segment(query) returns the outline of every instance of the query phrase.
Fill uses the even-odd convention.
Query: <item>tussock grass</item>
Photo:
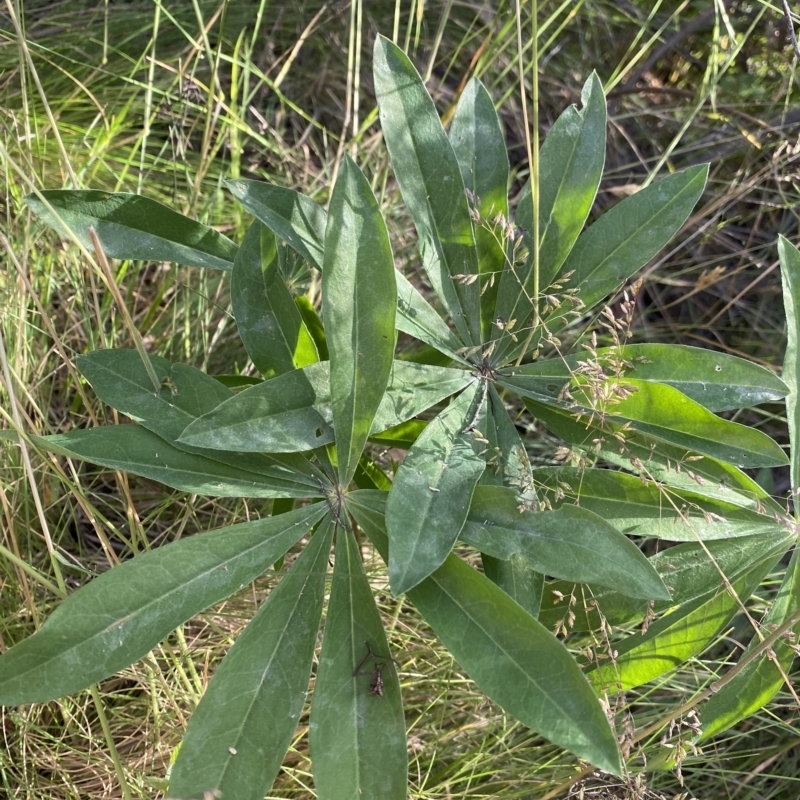
[[[8,245],[0,278],[0,324],[11,382],[0,376],[0,428],[14,429],[10,388],[24,430],[45,434],[118,419],[97,402],[71,365],[75,355],[97,347],[131,346],[95,263],[32,218],[20,199],[32,190],[73,187],[145,193],[240,239],[249,221],[221,184],[225,177],[257,177],[297,188],[324,202],[344,151],[356,152],[392,222],[395,253],[406,272],[417,274],[415,242],[382,147],[369,73],[374,32],[388,33],[407,46],[447,119],[470,75],[481,77],[501,107],[518,191],[526,177],[513,3],[440,0],[354,0],[353,4],[225,2],[107,4],[78,0],[59,3],[21,2],[6,5],[0,19],[0,213]],[[781,19],[766,2],[650,4],[641,0],[579,0],[573,3],[543,2],[540,9],[541,119],[545,132],[595,67],[607,85],[612,113],[605,181],[595,209],[598,214],[637,186],[669,171],[710,159],[713,169],[706,197],[671,249],[648,267],[634,323],[636,340],[692,343],[780,365],[784,339],[775,243],[778,232],[796,238],[798,132],[795,66]],[[789,692],[782,692],[764,712],[684,758],[681,778],[665,760],[664,730],[642,742],[635,769],[646,760],[651,771],[624,784],[589,774],[576,783],[574,762],[481,697],[410,606],[390,596],[375,555],[365,552],[400,669],[409,733],[412,798],[503,797],[657,798],[677,796],[779,800],[799,795],[796,716]],[[40,706],[0,710],[0,792],[16,800],[162,797],[169,760],[211,673],[276,578],[270,576],[175,633],[147,658],[87,693]],[[0,650],[31,634],[67,592],[121,560],[164,542],[269,512],[269,503],[188,497],[147,481],[38,453],[26,444],[33,474],[27,472],[22,449],[2,443],[0,469]],[[214,371],[247,373],[250,367],[237,343],[225,276],[163,265],[122,262],[113,266],[136,325],[152,352]],[[636,729],[656,723],[722,672],[749,631],[739,625],[686,669],[625,698]],[[272,797],[314,797],[304,732],[304,716]],[[786,441],[782,407],[768,407],[736,417]],[[789,476],[778,470],[758,476],[785,496]],[[302,272],[297,285],[315,299],[318,286]],[[553,457],[551,445],[531,445],[540,463]],[[777,582],[777,574],[753,603],[758,611]],[[685,726],[666,740],[674,746]]]

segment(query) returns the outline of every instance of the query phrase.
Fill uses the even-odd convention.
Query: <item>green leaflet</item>
[[[246,180],[228,181],[228,187],[245,208],[316,268],[322,270],[324,258],[324,241],[327,215],[324,209],[311,199],[295,191],[258,181]],[[459,361],[464,361],[456,352],[463,346],[443,320],[418,291],[401,273],[397,271],[397,329],[416,337]],[[323,359],[327,356],[320,350],[320,355]]]
[[[800,377],[800,351],[798,343],[800,336],[798,311],[800,307],[800,251],[784,237],[780,235],[778,245],[787,329],[787,344],[783,366],[783,378],[789,390],[786,401],[791,457],[791,489],[796,492],[800,485],[800,403],[798,403],[798,381]]]
[[[622,387],[634,390],[632,394],[621,401],[610,404],[605,413],[609,417],[622,424],[629,422],[634,429],[667,442],[735,464],[741,468],[783,465],[789,463],[786,455],[777,443],[760,431],[744,425],[719,418],[671,386],[626,378],[618,382]],[[580,395],[575,393],[576,399],[580,400]]]
[[[240,204],[308,261],[319,269],[323,268],[324,236],[326,215],[324,209],[313,200],[293,190],[255,180],[237,179],[226,181],[226,185]]]
[[[186,428],[180,441],[210,448],[263,452],[298,452],[334,442],[328,380],[329,363],[321,362],[259,384],[234,396]],[[474,378],[467,371],[394,360],[389,383],[372,424],[371,432],[377,434],[408,420],[466,386]]]
[[[88,233],[88,227],[94,227],[107,257],[122,259],[173,262],[190,266],[226,270],[231,269],[237,250],[236,244],[212,228],[185,217],[157,201],[136,194],[75,190],[53,190],[27,195],[24,199],[32,212],[66,238],[76,237],[87,250],[93,253],[93,246]]]
[[[329,380],[329,362],[320,362],[304,368],[285,373],[238,393],[187,426],[180,437],[180,443],[217,450],[240,450],[245,452],[286,453],[310,450],[332,441]]]
[[[723,588],[724,578],[733,579],[765,558],[780,556],[791,542],[792,533],[785,531],[780,534],[748,536],[729,540],[713,540],[702,544],[688,542],[671,547],[652,556],[649,560],[671,593],[671,601],[655,601],[653,610],[659,614],[688,603],[703,595]],[[550,581],[546,588],[539,620],[548,627],[553,628],[571,611],[576,615],[570,630],[601,630],[601,622],[598,607],[609,624],[620,625],[641,621],[645,615],[648,605],[645,601],[633,599],[613,590],[598,586],[582,586],[564,581]],[[575,601],[570,601],[574,592]]]
[[[613,391],[617,397],[596,402],[593,397],[597,387],[582,380],[571,389],[575,402],[568,407],[578,421],[584,419],[590,425],[614,423],[620,427],[624,425],[645,435],[678,447],[704,454],[743,467],[773,466],[787,464],[788,460],[779,445],[761,431],[718,417],[671,386],[626,378],[605,380],[599,388],[606,394]],[[498,382],[524,397],[533,414],[540,416],[542,406],[566,407],[566,405],[525,387],[526,378],[504,376]],[[621,400],[619,392],[625,392],[626,396]]]
[[[608,771],[619,775],[621,768],[615,736],[592,690],[567,649],[504,592],[451,553],[435,572],[408,593],[408,597],[415,604],[448,649],[480,688],[514,717],[560,746]],[[390,549],[384,526],[385,493],[366,490],[349,493],[346,501],[348,509],[371,539],[385,560]]]
[[[275,466],[265,468],[257,473],[201,455],[180,450],[140,425],[112,425],[42,437],[30,436],[35,445],[51,452],[149,478],[183,491],[217,497],[318,497],[320,493],[319,483],[308,475],[298,475],[294,469],[281,463],[282,457],[270,457]]]
[[[528,613],[534,618],[538,618],[540,611],[544,586],[544,575],[531,568],[529,562],[521,555],[513,552],[508,559],[499,559],[482,552],[481,559],[485,576],[512,598]]]
[[[683,448],[663,443],[652,442],[634,431],[625,432],[623,446],[614,435],[620,426],[607,423],[601,428],[598,422],[585,418],[577,423],[572,412],[525,400],[526,407],[555,434],[583,452],[601,456],[605,460],[623,469],[674,488],[690,491],[708,498],[719,499],[738,506],[783,515],[784,511],[758,484],[734,466],[708,457],[698,456]]]
[[[601,517],[626,534],[660,538],[672,541],[689,541],[722,539],[759,534],[768,535],[786,532],[787,520],[740,507],[734,504],[689,491],[670,488],[622,472],[605,469],[542,468],[535,471],[534,478],[545,487],[539,491],[557,508],[562,502],[577,504]]]
[[[208,607],[229,596],[264,572],[319,520],[328,506],[317,504],[278,516],[203,533],[154,549],[104,573],[68,597],[36,633],[0,656],[0,706],[48,701],[77,692],[139,660],[173,630]]]
[[[428,425],[408,452],[397,472],[386,505],[386,525],[390,541],[389,573],[392,590],[395,594],[402,594],[425,578],[445,560],[464,525],[473,491],[485,467],[482,443],[475,438],[476,429],[484,426],[481,421],[485,406],[481,383],[477,383],[473,388],[468,388]]]
[[[347,155],[341,166],[331,199],[325,235],[325,250],[322,278],[325,325],[330,356],[330,389],[333,427],[336,435],[339,480],[343,487],[351,481],[388,383],[392,368],[395,339],[395,312],[397,304],[394,263],[385,222],[368,182],[356,164]]]
[[[588,673],[588,678],[597,691],[625,691],[649,682],[682,665],[705,648],[724,628],[740,608],[738,600],[724,587],[686,604],[652,624],[644,635],[634,634],[614,646],[618,654],[614,660]],[[779,554],[767,558],[736,578],[731,584],[743,603],[780,558]]]
[[[277,245],[274,233],[258,221],[254,220],[237,253],[231,278],[231,303],[239,334],[251,360],[264,376],[269,377],[320,361],[316,346],[286,285],[280,271]]]
[[[350,800],[354,798],[384,798],[388,800],[404,800],[407,796],[408,765],[404,715],[398,679],[373,594],[362,564],[360,551],[351,531],[340,528],[337,533],[336,558],[321,655],[313,694],[309,738],[315,787],[321,800]],[[379,678],[381,695],[376,693]]]
[[[638,271],[664,246],[681,227],[700,197],[705,185],[708,169],[707,165],[700,165],[671,175],[624,199],[604,214],[579,237],[558,274],[575,271],[565,288],[577,287],[579,296],[588,310]],[[571,307],[567,305],[553,317],[560,317]]]
[[[537,509],[539,504],[534,485],[530,462],[523,442],[503,403],[502,399],[494,386],[490,384],[489,390],[490,414],[494,423],[495,441],[491,442],[490,451],[487,455],[487,470],[484,477],[490,476],[482,482],[511,487],[518,495],[520,503],[533,510]]]
[[[523,444],[494,386],[489,386],[490,413],[487,419],[487,468],[482,475],[480,483],[489,486],[507,486],[513,489],[520,505],[532,509],[538,508],[538,500],[534,489],[530,464]],[[508,559],[499,559],[482,552],[481,557],[485,575],[507,593],[534,617],[538,616],[542,595],[544,576],[532,569],[529,563],[519,553],[513,553]]]
[[[740,408],[779,400],[787,394],[787,387],[772,371],[752,362],[734,356],[682,345],[656,344],[627,344],[622,347],[599,348],[596,352],[596,360],[585,353],[535,362],[503,371],[522,385],[538,393],[556,396],[573,375],[578,374],[596,364],[608,374],[614,374],[615,365],[621,365],[625,377],[668,384],[707,409],[716,412]]]
[[[192,716],[170,779],[170,796],[179,798],[200,797],[213,793],[238,800],[261,800],[274,781],[296,728],[305,700],[323,604],[327,566],[334,525],[328,515],[285,576],[271,593],[233,645],[216,671],[203,697]]]
[[[508,206],[509,162],[502,127],[490,95],[478,79],[472,78],[460,96],[449,132],[449,139],[456,156],[464,185],[472,194],[474,210],[481,216],[474,226],[474,232],[481,278],[481,331],[483,342],[491,337],[494,308],[501,275],[505,266],[505,235],[503,227],[508,220]]]
[[[606,125],[606,104],[602,84],[594,72],[585,83],[581,95],[582,111],[572,105],[560,115],[546,137],[540,152],[540,192],[539,196],[540,252],[540,290],[545,293],[558,272],[584,226],[598,189],[605,159]],[[517,318],[519,329],[530,315],[531,307],[522,286],[530,293],[532,281],[532,240],[533,215],[531,191],[529,182],[524,189],[516,211],[515,222],[525,233],[529,255],[527,261],[517,269],[516,276],[510,269],[501,278],[496,314],[507,321]],[[507,334],[502,333],[501,352],[519,349]]]
[[[379,35],[375,42],[373,57],[373,74],[383,133],[400,189],[418,232],[423,265],[434,289],[447,309],[462,340],[468,345],[476,345],[481,341],[479,275],[477,254],[463,181],[455,153],[442,127],[433,102],[420,76],[407,56],[389,40]]]
[[[318,483],[314,476],[321,477],[321,473],[302,456],[231,452],[193,447],[177,441],[183,430],[192,422],[235,395],[221,382],[188,365],[174,364],[158,356],[149,356],[150,363],[161,383],[160,393],[156,395],[137,350],[97,350],[77,358],[78,367],[103,401],[141,423],[146,428],[179,449],[243,470],[317,487]],[[134,432],[129,435],[138,441],[141,435]],[[113,434],[117,439],[127,434]]]
[[[702,733],[699,740],[703,741],[724,731],[766,705],[777,693],[784,683],[784,678],[775,662],[780,665],[783,673],[787,674],[796,655],[797,634],[800,630],[800,625],[795,625],[793,633],[776,641],[770,649],[774,655],[774,660],[765,652],[747,666],[708,700],[701,710]],[[763,630],[765,635],[781,625],[800,609],[800,559],[796,548],[778,593],[763,621]],[[740,660],[746,657],[761,640],[756,636],[741,656]]]
[[[658,575],[645,557],[633,543],[597,515],[576,506],[566,506],[554,511],[520,511],[515,491],[505,487],[479,486],[475,491],[466,521],[459,535],[462,540],[494,558],[508,559],[515,554],[522,555],[532,568],[541,573],[579,583],[594,583],[619,589],[623,593],[646,599],[669,599],[669,594]]]

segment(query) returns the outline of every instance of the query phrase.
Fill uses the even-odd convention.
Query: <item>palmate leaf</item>
[[[620,774],[621,766],[615,736],[597,699],[571,655],[555,637],[492,582],[451,554],[434,573],[409,592],[408,596],[445,645],[482,691],[520,721],[560,746],[612,773]],[[386,561],[391,551],[384,527],[385,492],[363,491],[351,492],[346,501],[349,510]]]
[[[502,227],[497,221],[498,215],[501,220],[508,220],[508,207],[509,161],[502,127],[490,95],[478,79],[472,78],[460,96],[449,132],[449,140],[455,153],[464,185],[472,194],[476,211],[480,214],[480,222],[475,225],[474,232],[481,278],[481,332],[484,342],[490,338],[498,286],[506,260]]]
[[[772,371],[750,361],[726,354],[682,345],[662,344],[627,344],[622,347],[598,348],[596,363],[608,373],[615,362],[625,360],[624,375],[630,378],[667,384],[678,390],[707,409],[716,412],[746,407],[782,399],[788,392],[786,385]],[[507,373],[531,390],[546,395],[557,396],[566,383],[590,360],[588,354],[583,353],[560,358],[541,360],[512,369]]]
[[[480,486],[475,490],[467,519],[458,537],[482,552],[498,558],[507,559],[516,554],[522,555],[532,568],[547,575],[581,583],[594,583],[615,588],[624,594],[647,599],[669,599],[669,593],[657,573],[636,545],[597,515],[585,509],[566,505],[555,511],[520,511],[516,492],[506,487]]]
[[[733,596],[726,587],[685,604],[652,624],[644,635],[634,634],[614,645],[617,655],[614,660],[586,674],[592,684],[598,691],[625,691],[649,682],[679,667],[699,653],[720,633],[741,607],[740,603],[747,599],[780,558],[779,554],[764,559],[730,582],[737,596]]]
[[[170,777],[170,797],[177,798],[215,796],[235,798],[239,800],[261,800],[274,781],[296,728],[305,700],[325,593],[325,579],[334,526],[329,515],[322,523],[291,568],[253,617],[220,664],[190,721]]]
[[[238,179],[227,183],[230,190],[246,209],[316,268],[322,271],[324,259],[324,242],[327,216],[325,210],[312,199],[295,191],[258,181]],[[398,302],[396,324],[398,329],[427,343],[456,360],[464,361],[457,351],[463,346],[444,321],[409,281],[398,271],[396,277]],[[321,358],[328,357],[320,351]]]
[[[180,442],[211,448],[270,453],[298,452],[334,442],[330,399],[328,362],[321,362],[259,384],[236,395],[184,429]],[[376,434],[403,423],[464,387],[474,378],[467,371],[394,360],[387,390],[383,396],[372,424],[371,433]]]
[[[469,387],[428,425],[408,452],[397,472],[386,505],[386,525],[390,541],[389,574],[392,591],[396,594],[404,593],[424,579],[445,560],[464,525],[473,491],[485,467],[482,444],[476,437],[474,428],[483,428],[481,417],[485,410],[484,397],[480,383]]]
[[[582,109],[571,106],[560,115],[546,137],[540,153],[539,199],[540,251],[540,289],[545,292],[558,272],[585,223],[597,192],[602,175],[605,157],[606,127],[606,105],[602,85],[594,72],[584,85],[581,95]],[[520,324],[531,314],[529,298],[531,292],[533,207],[529,181],[523,190],[515,216],[515,224],[525,231],[529,255],[526,263],[514,271],[508,270],[501,276],[496,309],[496,314],[506,321],[517,319]],[[516,348],[507,332],[497,329],[494,335],[504,340],[498,353]]]
[[[186,426],[234,396],[232,391],[207,374],[188,365],[170,363],[167,359],[150,355],[148,360],[161,384],[159,394],[154,393],[152,383],[136,350],[113,349],[96,351],[77,357],[78,366],[97,394],[107,404],[138,421],[146,428],[169,442],[171,446],[243,470],[258,473],[285,481],[297,481],[311,487],[318,487],[322,473],[304,457],[291,455],[281,456],[253,453],[230,452],[194,447],[177,441]],[[132,432],[133,437],[141,436]]]
[[[713,540],[705,543],[689,542],[670,547],[649,558],[650,563],[667,586],[672,596],[670,601],[656,601],[651,608],[659,614],[690,602],[701,596],[721,589],[726,579],[731,580],[766,558],[780,556],[791,543],[792,535],[789,531],[773,534],[762,534],[727,540]],[[546,585],[545,598],[540,614],[541,623],[552,628],[572,612],[574,618],[569,630],[579,631],[590,630],[600,631],[605,620],[610,626],[641,622],[648,610],[649,603],[600,586],[580,585],[564,581],[551,581]]]
[[[670,488],[622,472],[605,469],[575,468],[538,468],[534,474],[537,483],[544,487],[540,491],[555,508],[564,503],[577,504],[608,521],[617,529],[631,535],[661,538],[670,541],[706,541],[736,537],[746,537],[756,534],[770,535],[784,533],[789,527],[788,520],[741,507],[735,504],[690,491]]]
[[[403,710],[399,684],[378,610],[362,563],[360,551],[351,531],[340,527],[337,532],[336,558],[319,667],[314,688],[309,731],[309,738],[315,787],[320,800],[350,800],[354,798],[384,798],[388,800],[404,800],[407,796],[408,762]]]
[[[38,632],[0,656],[0,706],[44,702],[79,691],[141,659],[174,629],[218,601],[225,599],[265,571],[320,520],[328,506],[319,503],[278,516],[202,533],[155,549],[115,567],[72,594],[55,610]]]
[[[256,472],[201,455],[180,450],[140,425],[112,425],[41,437],[31,436],[33,443],[47,451],[148,478],[180,490],[213,497],[253,497],[268,498],[291,497],[320,497],[320,483],[309,475],[300,474],[291,467],[282,463],[283,456],[271,456],[272,466]]]
[[[92,252],[93,247],[88,231],[89,227],[94,227],[106,255],[112,258],[173,262],[190,266],[226,270],[231,270],[238,247],[233,242],[212,228],[185,217],[157,201],[136,194],[77,190],[52,190],[29,195],[24,198],[30,210],[67,239],[73,233],[85,248]]]
[[[419,74],[404,52],[380,34],[376,39],[373,54],[373,74],[383,133],[397,181],[418,233],[423,265],[435,291],[447,309],[459,334],[466,345],[476,345],[481,341],[480,318],[480,293],[478,260],[464,184],[456,155],[443,129],[433,102]]]
[[[393,363],[397,298],[394,263],[385,222],[368,182],[354,161],[345,155],[332,194],[326,227],[322,285],[326,334],[330,356],[330,385],[332,421],[336,439],[340,485],[346,486],[352,478],[388,383]]]
[[[280,273],[277,243],[273,232],[256,220],[252,224],[237,253],[231,278],[231,304],[240,337],[252,361],[262,375],[269,377],[320,361],[315,343]]]

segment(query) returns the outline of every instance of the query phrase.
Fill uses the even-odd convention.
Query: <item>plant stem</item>
[[[532,285],[530,293],[533,308],[531,325],[525,345],[520,355],[520,361],[528,350],[534,334],[539,326],[539,275],[540,269],[539,252],[539,113],[538,60],[538,0],[531,0],[531,71],[532,95],[531,122],[529,122],[524,76],[522,29],[520,0],[516,0],[516,19],[521,101],[526,145],[529,167],[532,203],[531,239],[532,243],[532,268],[531,273]]]
[[[142,340],[141,336],[136,328],[115,280],[101,243],[94,228],[89,226],[88,231],[100,266],[107,284],[137,350],[143,362],[146,371],[153,385],[156,397],[160,393],[161,383],[150,361]]]

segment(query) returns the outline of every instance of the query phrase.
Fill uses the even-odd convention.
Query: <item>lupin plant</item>
[[[86,191],[46,191],[26,199],[43,221],[105,257],[173,262],[231,272],[232,309],[243,345],[261,379],[234,393],[224,380],[137,350],[98,350],[79,357],[78,368],[100,398],[135,422],[30,439],[44,450],[150,478],[183,491],[209,496],[273,499],[276,514],[169,543],[114,567],[70,595],[37,632],[0,656],[0,704],[41,703],[79,691],[141,659],[176,628],[261,576],[301,541],[304,547],[220,663],[190,721],[170,777],[171,798],[215,797],[260,800],[274,781],[303,711],[311,670],[316,665],[308,734],[318,798],[406,798],[407,754],[399,676],[362,562],[360,537],[367,536],[387,564],[391,589],[414,605],[480,689],[517,719],[590,764],[617,775],[625,769],[604,695],[640,686],[685,663],[715,638],[796,539],[796,523],[743,469],[788,464],[784,450],[765,434],[716,414],[789,396],[793,488],[798,487],[795,304],[800,254],[782,241],[791,342],[783,378],[743,359],[690,347],[628,342],[635,287],[625,290],[621,304],[606,304],[682,227],[706,186],[706,166],[679,171],[626,198],[584,230],[605,166],[606,103],[598,76],[587,79],[580,103],[561,114],[541,147],[538,193],[525,186],[512,219],[508,201],[509,165],[500,123],[489,94],[476,78],[467,84],[447,134],[422,80],[405,53],[380,36],[374,49],[374,79],[383,133],[399,188],[416,228],[422,267],[435,296],[431,303],[395,266],[387,225],[368,181],[353,159],[343,160],[326,209],[298,192],[254,180],[232,179],[228,189],[255,218],[241,245],[144,197]],[[794,649],[784,635],[798,619],[797,558],[793,557],[783,588],[754,643],[701,712],[705,736],[722,731],[762,705],[778,690]],[[321,272],[322,313],[287,288],[287,263],[297,257]],[[561,439],[557,466],[532,467],[528,445],[542,425]],[[563,634],[588,630],[601,645],[577,657],[564,645]],[[408,451],[395,471],[380,467],[379,446]],[[630,536],[678,543],[647,558]],[[396,356],[397,330],[426,345]],[[482,569],[452,552],[457,541],[481,556]],[[610,643],[611,628],[643,622],[643,628]],[[316,648],[328,584],[330,589],[320,653]]]

